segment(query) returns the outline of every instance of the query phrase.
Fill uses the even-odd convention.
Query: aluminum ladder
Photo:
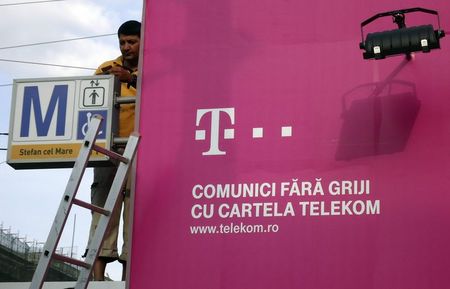
[[[98,255],[102,243],[113,211],[118,201],[122,197],[121,193],[126,181],[126,177],[135,155],[140,138],[137,133],[132,133],[129,138],[123,155],[118,154],[95,145],[95,141],[99,133],[100,125],[102,120],[100,116],[93,116],[71,174],[62,199],[46,242],[43,248],[43,252],[40,258],[29,289],[41,289],[43,285],[45,277],[53,259],[81,267],[80,274],[74,289],[86,289],[91,278],[94,263]],[[88,245],[86,259],[83,261],[56,254],[55,251],[71,209],[72,205],[76,205],[88,209],[101,215],[100,219],[94,234]],[[104,207],[95,206],[75,198],[90,156],[93,150],[105,155],[120,162]]]

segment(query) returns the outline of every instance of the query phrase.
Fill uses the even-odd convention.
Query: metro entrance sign
[[[116,125],[115,119],[117,114],[114,105],[114,96],[118,88],[113,76],[94,76],[86,77],[27,79],[15,80],[13,86],[13,96],[11,113],[7,163],[17,169],[56,167],[70,167],[78,156],[79,148],[86,133],[92,116],[96,114],[102,116],[104,120],[97,138],[97,145],[110,149],[112,142],[112,133]],[[91,161],[98,163],[108,162],[108,158],[100,154],[92,155]]]

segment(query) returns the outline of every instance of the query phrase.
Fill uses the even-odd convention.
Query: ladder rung
[[[83,207],[90,210],[106,216],[109,216],[111,212],[102,208],[91,204],[77,199],[73,199],[73,204],[75,204],[81,207]]]
[[[114,152],[108,150],[102,147],[98,146],[94,144],[92,148],[94,150],[100,153],[108,156],[114,159],[116,159],[126,164],[128,164],[129,160],[121,155]]]
[[[129,137],[114,137],[113,140],[113,144],[115,145],[119,145],[125,147],[126,143],[127,144]]]
[[[61,255],[57,254],[53,254],[53,259],[61,261],[65,263],[69,263],[78,266],[83,267],[87,269],[91,268],[91,265],[82,261],[68,257]]]

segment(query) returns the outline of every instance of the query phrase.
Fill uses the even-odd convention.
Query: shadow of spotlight
[[[342,115],[343,121],[336,154],[336,160],[350,160],[370,156],[396,153],[404,150],[417,116],[420,107],[420,103],[416,95],[415,84],[402,81],[392,81],[388,83],[372,83],[359,86],[347,93],[343,97],[343,111]],[[370,90],[378,92],[374,94],[369,92],[369,96],[355,99],[348,104],[348,100],[353,96],[367,95]],[[398,84],[400,89],[393,91],[392,86]],[[383,91],[376,91],[380,85],[383,86]]]

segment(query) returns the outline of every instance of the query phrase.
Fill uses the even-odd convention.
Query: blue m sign
[[[30,137],[30,126],[32,122],[31,116],[34,116],[34,121],[36,128],[36,133],[38,137],[44,137],[48,136],[50,127],[56,111],[56,125],[55,136],[64,136],[65,133],[68,95],[68,85],[55,85],[44,116],[41,104],[43,103],[40,98],[38,86],[28,86],[24,87],[24,95],[22,111],[22,117],[20,133],[20,137]]]

